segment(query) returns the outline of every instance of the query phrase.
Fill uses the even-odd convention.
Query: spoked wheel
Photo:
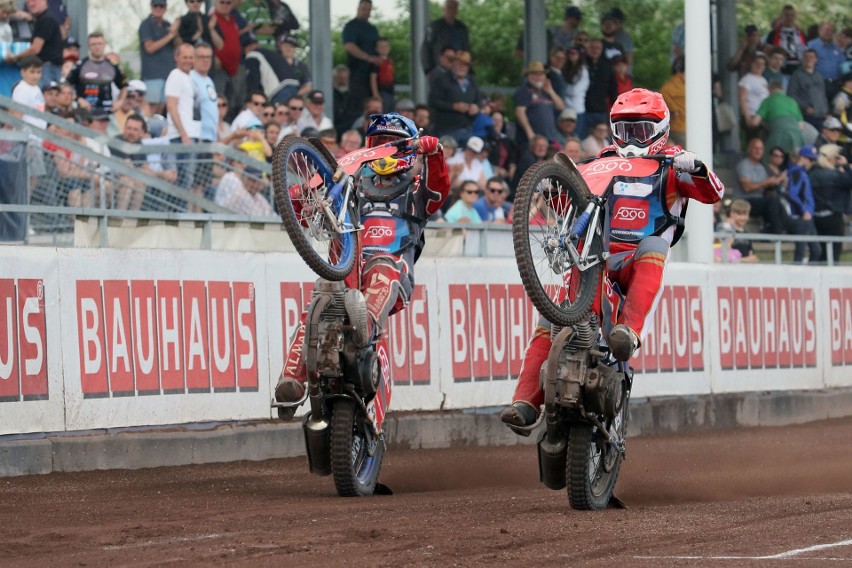
[[[347,198],[341,193],[336,195],[332,188],[336,164],[332,164],[307,140],[297,137],[287,137],[275,148],[273,159],[273,180],[276,204],[286,230],[297,251],[309,267],[322,277],[332,281],[344,280],[353,267],[356,254],[356,229],[358,218],[354,195]]]
[[[598,510],[606,508],[611,499],[623,459],[622,447],[615,443],[609,443],[596,426],[586,423],[572,424],[569,436],[566,469],[567,491],[571,507],[580,510]],[[626,433],[629,391],[625,391],[620,408],[614,419],[604,422],[612,438],[623,444]]]
[[[603,263],[596,264],[581,272],[568,251],[568,237],[572,225],[588,204],[587,198],[573,187],[560,164],[553,162],[541,162],[532,166],[521,179],[514,202],[513,225],[513,242],[519,271],[528,296],[539,312],[549,321],[562,326],[573,325],[586,316],[593,302]],[[599,230],[588,242],[579,241],[574,244],[579,254],[588,248],[587,258],[591,259],[602,251],[602,236]]]
[[[364,416],[359,419],[354,400],[338,399],[333,405],[331,424],[331,457],[334,482],[339,495],[344,497],[371,496],[375,489],[383,458],[384,446],[381,442],[368,437],[365,431]]]

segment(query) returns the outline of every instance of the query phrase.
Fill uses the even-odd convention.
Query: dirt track
[[[309,476],[303,459],[0,479],[0,566],[147,566],[151,565],[306,566],[490,566],[542,564],[568,566],[839,566],[852,564],[852,418],[799,426],[632,439],[616,492],[630,508],[590,514],[569,510],[565,493],[550,491],[538,483],[534,447],[464,448],[387,453],[382,478],[396,495],[363,499],[336,498],[332,479]],[[803,552],[789,552],[817,545],[834,545]]]

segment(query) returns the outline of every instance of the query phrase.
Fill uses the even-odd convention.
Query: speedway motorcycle
[[[309,408],[303,426],[309,470],[316,475],[332,475],[339,496],[360,496],[390,492],[378,480],[385,448],[384,419],[391,400],[392,388],[387,342],[384,334],[368,336],[369,325],[364,310],[356,307],[364,301],[360,290],[347,288],[343,281],[352,270],[360,254],[358,233],[362,230],[356,185],[363,164],[398,153],[400,145],[409,144],[413,137],[375,147],[356,150],[337,161],[317,138],[286,137],[276,148],[273,157],[273,183],[277,208],[294,247],[306,264],[319,276],[307,312],[303,353],[308,379],[303,399],[294,403],[271,402],[281,417],[291,417],[298,406],[308,400]]]
[[[591,310],[596,295],[604,292],[613,306],[623,306],[621,291],[607,278],[606,263],[609,253],[605,250],[606,208],[610,195],[607,184],[592,184],[592,190],[580,173],[594,179],[593,168],[619,167],[619,159],[601,159],[578,166],[560,152],[554,160],[533,165],[524,175],[517,190],[513,216],[513,242],[519,271],[527,294],[539,313],[552,323],[552,347],[540,374],[545,403],[536,423],[527,427],[509,426],[518,433],[528,436],[543,423],[537,443],[540,479],[548,487],[555,490],[566,489],[571,508],[596,511],[609,505],[624,506],[612,494],[625,456],[629,401],[634,373],[627,363],[616,361],[602,336],[599,316]],[[669,155],[630,159],[643,160],[648,168],[658,169],[658,159],[670,160]]]

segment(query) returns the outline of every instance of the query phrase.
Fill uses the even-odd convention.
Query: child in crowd
[[[382,98],[383,113],[392,112],[394,109],[394,65],[390,55],[390,41],[386,38],[379,38],[376,43],[375,49],[380,62],[371,66],[370,75],[370,81],[372,96]]]
[[[736,199],[730,204],[729,222],[735,233],[746,233],[745,227],[749,219],[751,205],[747,200],[741,199]],[[730,244],[731,248],[740,252],[739,263],[756,263],[760,260],[754,252],[752,244],[750,240],[742,239],[736,239]]]

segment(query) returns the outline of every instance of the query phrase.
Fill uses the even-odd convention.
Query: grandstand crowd
[[[0,42],[19,41],[20,22],[29,23],[31,47],[4,60],[20,66],[22,79],[12,92],[15,101],[54,113],[131,144],[151,140],[183,144],[218,141],[267,162],[280,139],[291,134],[318,137],[337,158],[360,147],[370,114],[394,111],[412,119],[426,134],[440,137],[450,167],[454,198],[440,216],[448,222],[507,223],[511,218],[511,201],[520,177],[533,164],[561,150],[577,162],[594,156],[610,142],[609,107],[619,94],[633,88],[634,45],[624,11],[614,6],[590,27],[580,7],[568,4],[561,24],[548,29],[548,60],[528,62],[512,96],[484,90],[475,77],[476,58],[486,51],[472,49],[468,26],[457,17],[458,0],[445,0],[442,16],[430,23],[419,56],[428,81],[428,100],[418,104],[395,95],[394,55],[389,42],[371,21],[372,2],[361,0],[341,33],[347,61],[333,68],[333,115],[327,112],[324,92],[314,88],[310,68],[297,56],[301,44],[294,33],[301,25],[287,4],[278,0],[214,0],[208,12],[202,0],[185,0],[186,14],[172,22],[165,19],[167,0],[150,0],[150,13],[138,26],[142,77],[129,80],[116,53],[107,52],[103,34],[94,31],[87,39],[88,55],[81,59],[77,40],[68,35],[69,21],[62,0],[0,0]],[[746,24],[740,46],[726,67],[738,76],[738,101],[724,100],[719,76],[713,80],[714,149],[742,152],[726,204],[717,213],[718,227],[742,232],[751,218],[750,228],[778,234],[844,235],[852,206],[852,142],[852,30],[828,21],[801,30],[795,6],[783,5],[770,30]],[[275,214],[255,177],[178,165],[163,169],[136,159],[135,163],[238,212],[259,215]],[[660,89],[671,111],[671,143],[684,145],[686,131],[684,27],[676,24],[671,37],[671,76]],[[734,239],[730,261],[748,262],[754,257],[749,243]],[[825,260],[821,245],[803,245],[795,251],[796,260]],[[143,204],[131,195],[121,198],[116,206],[134,208]],[[85,192],[67,193],[68,204],[85,203]],[[201,188],[199,173],[216,179]],[[733,148],[724,146],[725,135],[734,140]]]

